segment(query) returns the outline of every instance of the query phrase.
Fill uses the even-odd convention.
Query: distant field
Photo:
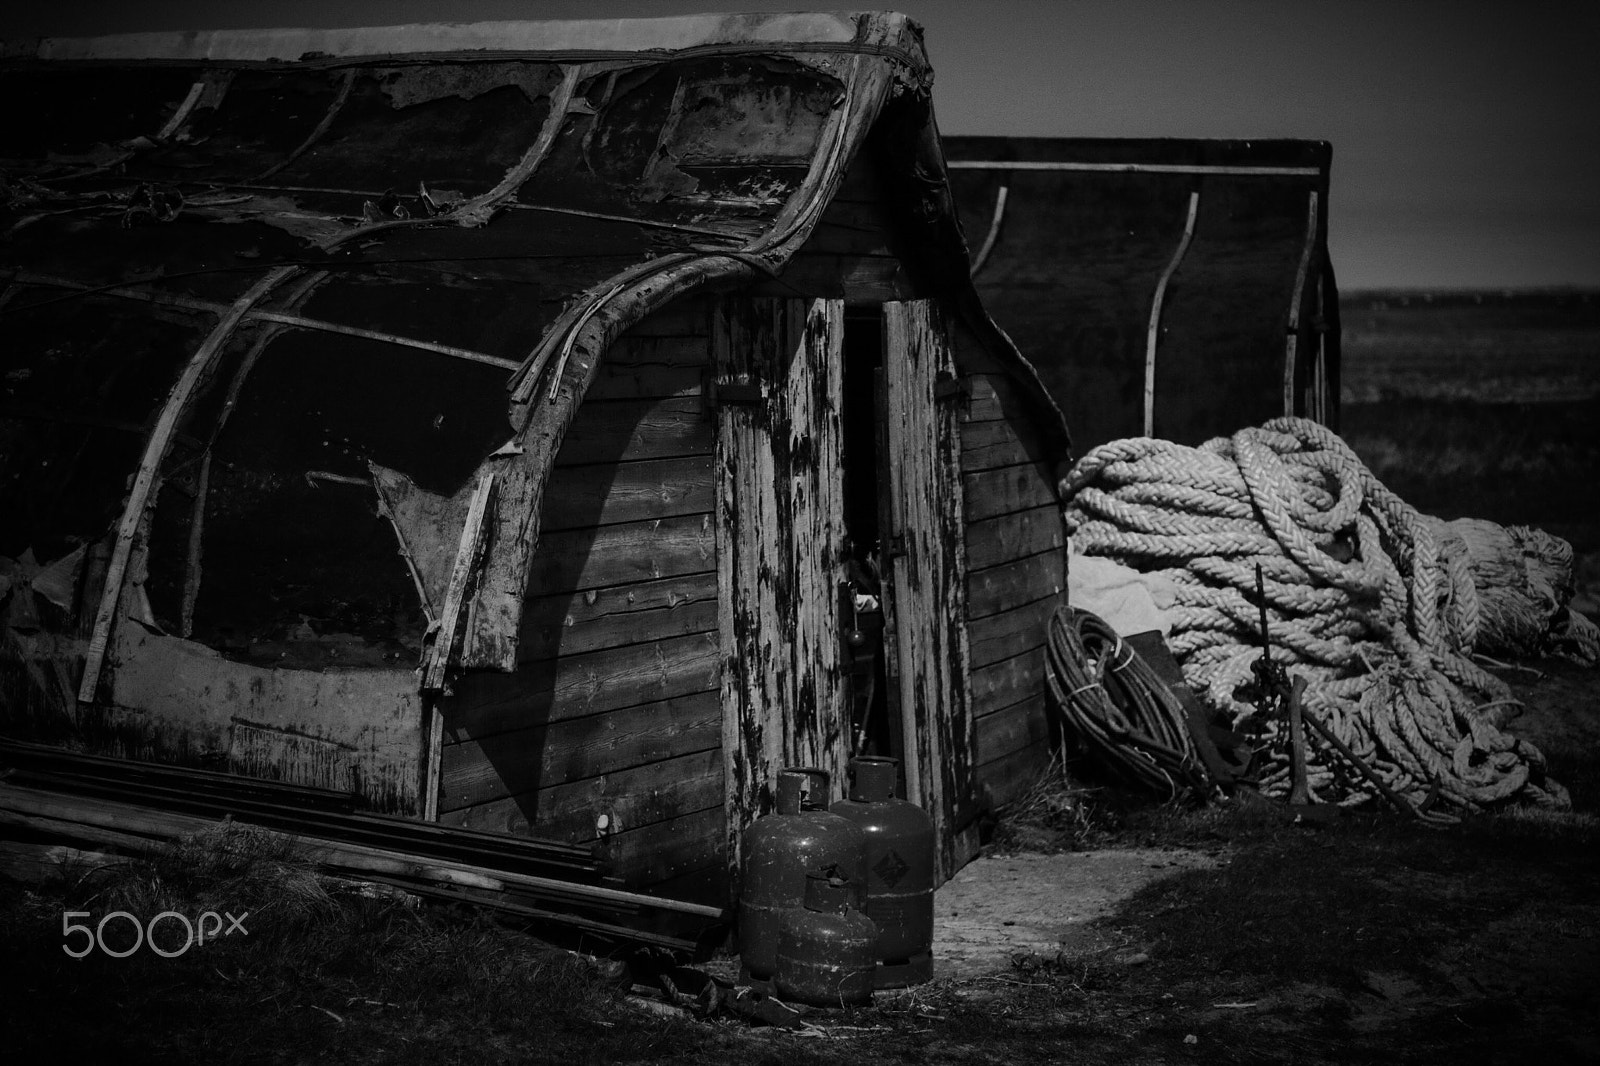
[[[1341,300],[1344,404],[1366,404],[1384,400],[1431,399],[1535,403],[1588,400],[1600,396],[1600,292],[1560,292],[1438,294],[1387,292],[1354,293]]]
[[[1343,368],[1341,433],[1379,478],[1420,510],[1448,518],[1468,516],[1544,528],[1569,540],[1583,554],[1581,583],[1592,590],[1600,583],[1600,292],[1571,292],[1442,294],[1370,292],[1347,294],[1341,301]]]

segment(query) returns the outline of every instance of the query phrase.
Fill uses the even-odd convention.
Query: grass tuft
[[[1105,801],[1107,788],[1086,786],[1074,780],[1059,754],[1021,796],[1000,810],[992,842],[997,850],[1051,852],[1084,850],[1105,844],[1118,820]]]

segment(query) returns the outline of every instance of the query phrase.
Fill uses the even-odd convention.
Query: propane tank
[[[866,835],[866,912],[879,928],[875,987],[896,988],[927,982],[933,975],[932,961],[935,833],[931,817],[917,805],[894,797],[899,763],[893,758],[859,757],[850,761],[851,787],[848,799],[834,805],[833,812],[859,825]]]
[[[777,773],[777,801],[775,814],[755,820],[746,830],[742,841],[743,875],[738,911],[738,937],[745,976],[759,983],[770,980],[776,968],[779,928],[785,910],[803,905],[807,873],[832,867],[858,886],[866,883],[864,832],[858,825],[827,810],[829,773],[815,768],[784,768]]]
[[[779,932],[774,984],[779,996],[788,1001],[818,1006],[847,1006],[868,1004],[872,998],[878,930],[863,912],[864,884],[841,876],[837,868],[807,875],[802,907],[785,910]]]

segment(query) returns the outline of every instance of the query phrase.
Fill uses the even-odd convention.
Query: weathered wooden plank
[[[676,817],[706,810],[721,800],[723,765],[721,750],[716,748],[704,751],[442,813],[441,824],[586,844],[598,839],[600,817],[614,831],[645,827]]]
[[[1002,420],[1028,422],[1034,417],[1033,410],[1015,381],[1003,373],[971,373],[964,378],[970,391],[970,397],[964,412],[964,422],[976,422]]]
[[[1041,595],[1061,592],[1064,587],[1065,559],[1061,550],[1049,550],[979,571],[968,571],[968,621],[1020,606],[1038,599]]]
[[[629,336],[620,339],[604,357],[586,397],[586,402],[696,396],[700,394],[704,376],[709,366],[709,340],[703,336],[635,337]]]
[[[519,662],[587,652],[675,636],[716,631],[718,623],[716,600],[717,585],[715,572],[531,598],[524,610],[518,648]]]
[[[1050,740],[1044,695],[1040,694],[976,719],[977,759],[980,765],[992,762],[1028,747],[1042,746],[1048,749]]]
[[[975,716],[988,714],[1045,691],[1045,656],[1043,644],[1007,658],[975,668],[973,672],[973,704]]]
[[[713,353],[719,382],[762,387],[763,402],[719,407],[717,545],[720,629],[723,651],[724,754],[727,760],[727,853],[731,875],[736,878],[740,832],[751,819],[771,809],[774,772],[787,765],[819,766],[840,778],[846,755],[846,709],[837,585],[844,550],[841,412],[843,308],[838,302],[735,297],[719,303],[713,318]]]
[[[971,523],[1005,514],[1059,502],[1056,491],[1044,464],[1029,464],[967,472],[962,479],[967,521]]]
[[[988,800],[997,808],[1002,808],[1018,799],[1032,788],[1050,765],[1052,754],[1047,745],[1035,745],[1022,748],[997,760],[979,766],[976,772],[980,788]]]
[[[647,337],[707,337],[709,331],[708,300],[697,296],[685,296],[646,317],[628,329],[622,339],[628,340]]]
[[[720,656],[716,634],[697,634],[523,664],[515,673],[471,673],[459,679],[444,703],[446,728],[451,739],[480,739],[488,735],[715,689]]]
[[[714,568],[715,541],[711,514],[695,514],[662,519],[568,530],[543,536],[531,571],[530,592],[538,596],[706,572]]]
[[[718,747],[721,737],[721,704],[716,692],[708,691],[675,698],[448,744],[443,748],[440,811],[454,810],[594,776],[624,771],[637,766]]]
[[[897,678],[907,795],[929,812],[935,827],[938,883],[953,875],[958,863],[958,830],[969,822],[975,798],[973,771],[975,745],[971,715],[960,444],[955,404],[935,398],[938,375],[955,373],[943,307],[932,301],[886,304],[884,360],[886,372],[892,539],[901,548],[889,562],[890,595],[894,603]]]
[[[1020,653],[1024,650],[1041,645],[1046,641],[1048,620],[1059,603],[1059,595],[1051,594],[1031,603],[1003,612],[972,620],[969,625],[971,660],[974,667],[980,667]]]
[[[602,853],[610,873],[629,886],[648,890],[671,898],[728,904],[725,844],[725,813],[721,801],[707,809],[685,814],[646,826],[624,830],[605,837]],[[671,891],[674,879],[708,868],[716,869],[712,883],[719,889],[719,899],[696,899],[690,894]]]
[[[495,473],[489,472],[479,476],[461,531],[450,578],[439,610],[433,642],[425,645],[421,666],[421,688],[425,691],[440,691],[444,686],[447,671],[452,664],[456,639],[470,600],[468,590],[480,562],[486,535],[485,526],[495,498]]]
[[[711,512],[714,494],[713,463],[710,455],[622,463],[598,467],[556,467],[547,485],[541,529],[546,534],[577,528]]]
[[[1054,503],[1027,511],[1016,512],[969,524],[965,531],[968,568],[978,570],[1011,562],[1052,549],[1061,549],[1065,540],[1065,529],[1059,508]]]
[[[1038,440],[1037,434],[1018,422],[1002,420],[964,423],[961,430],[962,464],[964,472],[969,472],[1028,464],[1046,464],[1049,457]]]
[[[714,449],[713,425],[705,419],[702,402],[697,396],[651,400],[586,403],[568,431],[555,461],[556,466],[667,458],[688,455],[710,455]]]

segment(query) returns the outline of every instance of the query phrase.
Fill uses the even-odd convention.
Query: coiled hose
[[[1129,783],[1176,798],[1185,788],[1203,799],[1209,793],[1208,779],[1188,728],[1185,707],[1149,665],[1097,615],[1064,605],[1049,621],[1046,679],[1070,738],[1078,742],[1103,767]]]

